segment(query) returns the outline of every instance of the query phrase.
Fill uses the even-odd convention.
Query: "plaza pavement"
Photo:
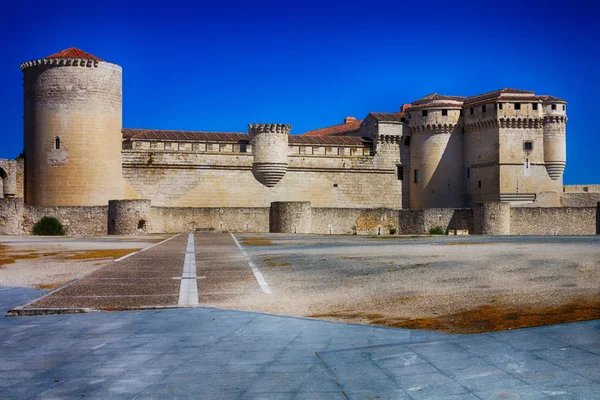
[[[0,317],[0,398],[15,399],[276,399],[600,399],[600,320],[478,335],[452,335],[328,322],[245,312],[198,307],[177,309],[24,317]],[[5,312],[38,296],[43,292],[23,288],[0,288],[0,313]]]

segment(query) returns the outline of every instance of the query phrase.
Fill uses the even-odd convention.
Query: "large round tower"
[[[550,96],[544,96],[543,101],[544,129],[543,141],[544,147],[544,163],[549,176],[553,180],[557,180],[561,178],[566,164],[566,124],[567,120],[566,113],[566,101]]]
[[[408,123],[411,136],[410,147],[410,204],[412,208],[460,207],[464,206],[463,171],[463,146],[461,122],[461,110],[464,98],[432,94],[412,103],[412,107],[408,110],[409,116]]]
[[[261,183],[269,188],[275,186],[283,177],[287,171],[288,163],[288,136],[291,130],[291,125],[279,124],[248,124],[249,134],[252,143],[253,159],[252,171],[255,178]]]
[[[27,62],[20,65],[24,75],[24,137],[25,159],[25,195],[27,204],[42,206],[84,206],[107,205],[109,200],[122,198],[121,134],[122,124],[122,70],[120,66],[107,62],[80,50],[71,48],[41,59]]]

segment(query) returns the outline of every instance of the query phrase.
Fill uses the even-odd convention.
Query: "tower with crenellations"
[[[25,196],[27,204],[41,206],[85,206],[106,205],[109,200],[122,198],[122,161],[121,157],[122,127],[122,70],[120,66],[106,62],[90,54],[73,48],[49,56],[20,64],[24,77],[24,144],[25,166]]]

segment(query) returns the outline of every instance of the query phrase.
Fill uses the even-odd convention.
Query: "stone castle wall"
[[[399,210],[399,234],[423,234],[428,233],[431,228],[440,227],[445,233],[450,230],[461,231],[467,231],[472,234],[474,230],[473,215],[473,210],[469,208],[461,208],[457,209],[451,208],[433,208],[429,209],[419,209]]]
[[[32,229],[35,223],[45,216],[57,218],[63,225],[68,236],[98,236],[107,234],[108,206],[56,207],[30,206],[24,203],[23,198],[10,198],[8,199],[0,199],[0,235],[27,235],[32,234]]]
[[[479,234],[504,235],[593,235],[600,231],[599,207],[532,208],[522,207],[510,208],[508,203],[498,203],[476,204],[475,209],[465,208],[460,209],[444,208],[417,210],[345,208],[312,207],[307,203],[288,202],[270,207],[215,207],[193,208],[150,207],[149,201],[145,200],[111,202],[111,207],[95,206],[85,207],[41,207],[24,205],[22,198],[0,199],[0,234],[7,235],[31,234],[32,226],[44,216],[56,217],[65,226],[68,235],[77,236],[106,235],[112,218],[122,216],[111,233],[124,234],[185,232],[198,229],[218,231],[247,232],[289,232],[321,234],[352,234],[387,235],[394,231],[400,234],[426,234],[432,227],[441,227],[444,231],[453,230]],[[277,228],[270,224],[275,218],[280,222]],[[145,226],[138,225],[143,218]]]
[[[387,162],[385,168],[376,165],[379,161],[378,156],[362,155],[363,148],[318,146],[322,149],[344,149],[344,155],[304,155],[297,153],[288,157],[289,163],[285,175],[272,189],[257,181],[252,172],[253,156],[249,153],[222,152],[217,154],[188,152],[153,152],[146,150],[123,150],[123,172],[125,183],[125,198],[151,199],[153,206],[170,207],[268,207],[274,201],[310,201],[313,207],[370,208],[379,207],[402,208],[402,181],[397,179],[396,164]],[[355,149],[361,151],[359,155],[348,155]]]
[[[597,234],[600,222],[598,219],[598,207],[567,207],[545,208],[512,208],[510,211],[510,235],[592,235]]]

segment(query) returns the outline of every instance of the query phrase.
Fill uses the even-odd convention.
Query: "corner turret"
[[[271,188],[277,184],[287,172],[288,162],[288,136],[292,128],[292,125],[278,124],[249,124],[248,129],[253,151],[253,160],[252,171],[255,179],[267,187]]]

